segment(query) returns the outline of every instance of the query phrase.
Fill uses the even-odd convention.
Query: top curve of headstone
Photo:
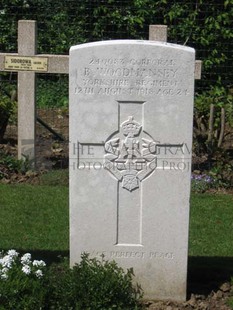
[[[79,44],[71,47],[70,50],[71,51],[78,49],[90,48],[91,47],[101,46],[126,45],[135,45],[137,46],[142,45],[153,46],[164,47],[168,48],[185,50],[191,52],[195,53],[195,49],[190,47],[185,46],[172,43],[163,42],[159,41],[141,40],[130,40],[124,39],[126,40],[111,40],[99,41],[87,43]]]

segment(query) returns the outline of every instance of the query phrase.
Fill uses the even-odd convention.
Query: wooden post
[[[165,25],[150,25],[149,28],[149,40],[156,41],[167,42],[167,26]]]
[[[18,23],[18,53],[0,53],[0,71],[18,72],[18,158],[29,159],[31,163],[31,167],[35,167],[35,150],[36,106],[35,98],[36,90],[36,73],[55,73],[68,74],[68,69],[69,55],[57,55],[37,54],[37,25],[36,21],[30,20],[20,20]]]
[[[149,40],[154,41],[167,42],[167,25],[150,25],[149,28]],[[198,60],[196,60],[195,63],[195,73],[194,75],[196,80],[201,79],[201,75],[202,61]]]
[[[23,158],[33,160],[35,159],[35,135],[36,109],[35,104],[36,82],[35,72],[19,71],[18,74],[18,157],[19,159]],[[33,56],[36,54],[37,44],[36,25],[36,21],[26,20],[28,21],[19,21],[18,26],[18,56]],[[31,165],[34,166],[33,162]]]

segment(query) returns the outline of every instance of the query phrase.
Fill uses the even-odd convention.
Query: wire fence
[[[18,0],[12,1],[2,0],[3,8],[0,12],[0,48],[2,52],[17,52],[17,22],[21,19],[32,19],[38,21],[38,53],[68,54],[70,46],[86,42],[115,39],[148,39],[149,24],[168,24],[168,41],[188,45],[195,48],[197,53],[197,59],[213,61],[215,65],[205,64],[202,82],[199,83],[201,88],[216,81],[216,74],[220,74],[225,85],[232,85],[232,54],[233,40],[232,33],[233,5],[232,1],[211,1],[204,3],[200,0],[190,1],[145,1],[127,0],[123,1],[111,0],[90,1],[70,0],[65,1],[57,0],[40,1]],[[224,6],[224,2],[229,2],[228,6]]]
[[[115,39],[148,39],[150,24],[168,24],[168,42],[182,44],[196,48],[196,58],[204,61],[202,79],[196,83],[196,92],[200,93],[219,83],[225,87],[231,92],[233,92],[232,50],[233,46],[232,25],[233,16],[232,1],[227,1],[231,4],[226,5],[226,1],[219,2],[214,0],[204,3],[200,0],[190,1],[146,1],[127,0],[123,1],[109,0],[86,0],[82,1],[74,0],[50,0],[44,1],[16,0],[12,1],[2,0],[0,8],[0,52],[17,52],[17,22],[21,19],[37,20],[38,26],[38,53],[68,54],[70,46],[86,42]],[[44,74],[37,77],[37,161],[46,167],[66,167],[68,163],[68,76]],[[0,74],[0,83],[17,84],[17,73]],[[17,135],[15,123],[8,126],[8,136],[12,137]]]

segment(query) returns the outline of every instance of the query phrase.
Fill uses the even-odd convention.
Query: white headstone
[[[112,41],[84,44],[72,47],[70,51],[70,248],[71,265],[79,261],[82,251],[96,257],[104,254],[106,259],[114,260],[121,266],[125,268],[133,267],[137,282],[143,287],[145,299],[163,299],[186,300],[189,212],[190,177],[194,81],[195,51],[191,48],[160,42],[125,40]]]

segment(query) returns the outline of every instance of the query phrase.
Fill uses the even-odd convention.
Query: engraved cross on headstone
[[[183,149],[183,144],[172,145],[168,143],[161,143],[157,141],[144,130],[144,106],[147,102],[139,101],[118,101],[118,131],[111,134],[102,144],[78,143],[78,154],[76,154],[76,147],[73,148],[74,152],[73,155],[78,155],[78,163],[77,167],[79,170],[88,169],[93,169],[98,170],[104,168],[113,175],[117,182],[117,212],[116,241],[115,245],[128,246],[143,246],[142,233],[143,181],[153,173],[157,167],[157,157],[161,158],[160,153],[165,154],[161,150],[176,148]],[[167,167],[162,167],[160,163],[157,169],[162,169],[166,170]]]
[[[112,173],[118,182],[117,195],[118,195],[117,204],[117,232],[116,245],[142,245],[142,236],[141,232],[142,222],[142,186],[141,181],[151,174],[156,167],[156,146],[155,142],[143,129],[143,124],[144,120],[143,113],[143,106],[145,102],[118,102],[119,106],[119,119],[118,132],[110,136],[105,143],[105,169]],[[131,234],[127,233],[131,230]]]

